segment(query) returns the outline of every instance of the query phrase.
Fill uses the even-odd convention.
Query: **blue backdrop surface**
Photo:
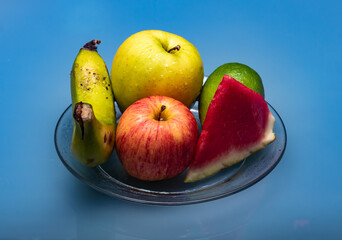
[[[342,132],[342,61],[342,1],[106,1],[2,1],[0,12],[0,35],[2,39],[0,65],[0,99],[1,115],[0,154],[0,239],[251,239],[342,239],[341,225],[342,207],[341,173],[342,167],[342,144],[340,139]],[[59,159],[54,146],[54,131],[58,119],[67,106],[71,103],[69,75],[73,61],[80,47],[89,40],[97,38],[102,40],[99,51],[109,68],[116,51],[122,42],[132,34],[146,29],[157,29],[171,32],[184,37],[195,45],[201,54],[206,76],[222,64],[229,62],[241,62],[254,68],[263,79],[267,101],[273,105],[284,121],[288,135],[287,149],[278,166],[265,178],[248,189],[228,197],[204,203],[174,207],[142,205],[109,197],[90,188],[67,171]]]

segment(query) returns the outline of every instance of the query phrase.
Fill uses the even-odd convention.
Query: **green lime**
[[[219,84],[222,81],[223,75],[228,75],[232,77],[249,88],[255,91],[264,97],[264,89],[261,77],[259,76],[257,72],[248,66],[240,63],[226,63],[217,68],[208,78],[203,87],[202,90],[199,103],[199,114],[202,126],[203,125],[209,105],[211,101],[214,96]]]

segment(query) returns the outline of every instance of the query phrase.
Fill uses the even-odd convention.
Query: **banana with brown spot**
[[[71,74],[71,89],[73,113],[73,134],[71,146],[71,150],[76,159],[87,166],[92,167],[102,164],[108,160],[113,151],[115,143],[115,133],[116,125],[114,99],[113,93],[111,89],[111,83],[106,65],[97,51],[97,45],[102,41],[98,40],[92,40],[83,46],[80,50],[74,62]]]

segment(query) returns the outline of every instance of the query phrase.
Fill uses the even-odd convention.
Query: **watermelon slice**
[[[275,135],[273,132],[273,128],[275,120],[268,108],[268,106],[263,97],[228,75],[224,75],[209,106],[200,136],[197,144],[195,158],[191,164],[184,182],[192,182],[203,179],[216,173],[222,169],[233,165],[241,161],[253,153],[263,148],[275,140]]]

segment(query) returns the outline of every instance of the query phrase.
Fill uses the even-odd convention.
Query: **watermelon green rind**
[[[195,158],[190,167],[186,177],[185,182],[192,182],[203,179],[216,173],[222,169],[233,165],[241,161],[255,152],[263,148],[276,139],[273,130],[275,119],[269,110],[266,102],[262,96],[245,86],[226,74],[220,84],[209,106],[207,116],[205,120],[197,146]]]

